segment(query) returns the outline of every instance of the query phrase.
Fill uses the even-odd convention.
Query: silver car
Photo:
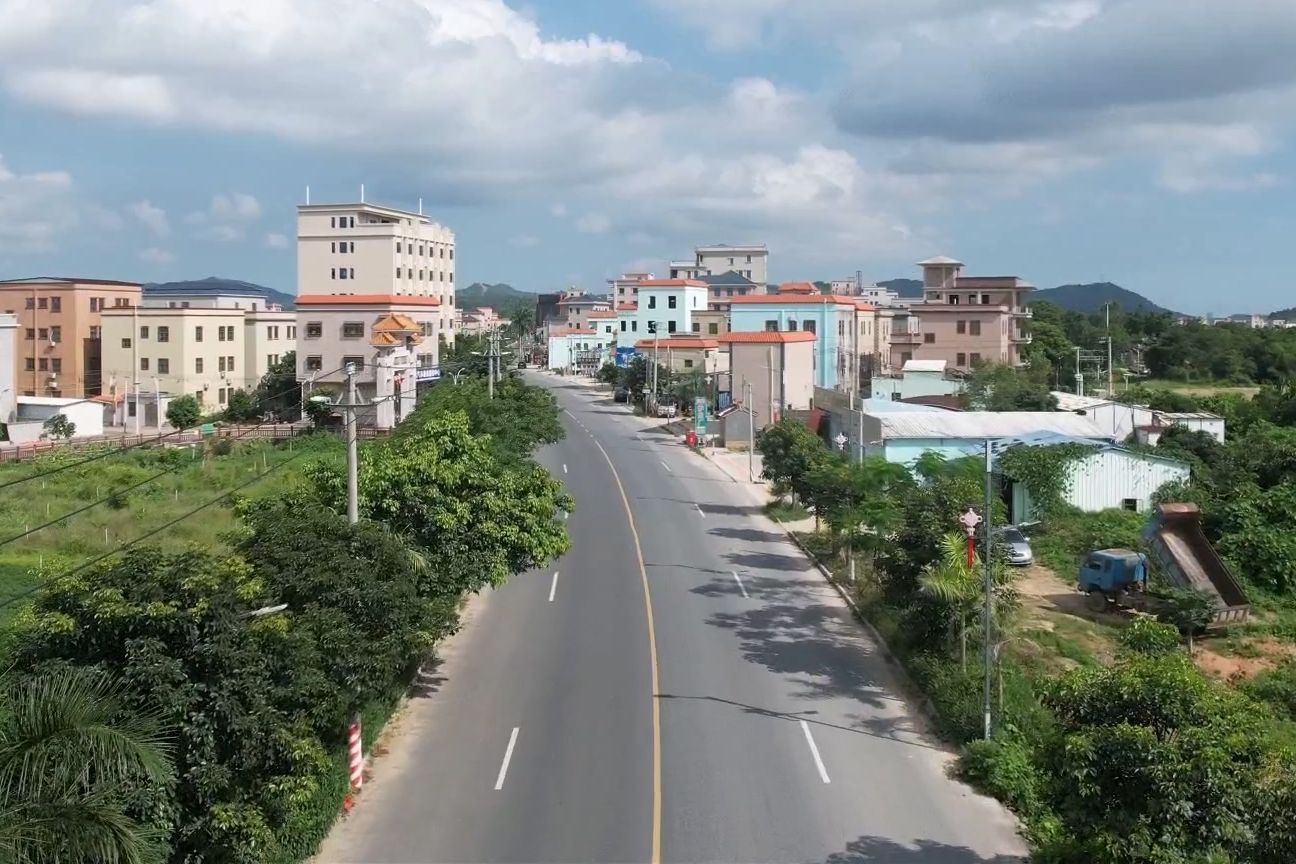
[[[1014,566],[1027,566],[1033,563],[1033,552],[1028,538],[1015,526],[1007,526],[996,533],[998,541],[1006,547],[1006,554],[1008,562]]]

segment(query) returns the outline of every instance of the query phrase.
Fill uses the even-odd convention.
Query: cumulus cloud
[[[185,218],[185,222],[195,227],[197,235],[225,242],[231,242],[244,239],[250,226],[261,218],[262,212],[260,204],[255,197],[247,193],[234,192],[214,194],[206,210],[192,212]]]
[[[47,252],[57,248],[58,241],[99,211],[91,211],[78,199],[71,174],[64,171],[39,170],[24,174],[11,170],[0,155],[0,253],[34,253]]]
[[[168,215],[164,209],[156,206],[146,199],[129,206],[129,212],[155,235],[159,237],[165,237],[170,235],[171,231]]]
[[[138,254],[138,258],[142,261],[155,265],[164,266],[174,262],[175,258],[173,253],[157,247],[150,247],[143,250]]]
[[[285,249],[289,247],[289,238],[281,233],[270,232],[265,235],[264,240],[264,244],[267,248],[278,249]]]

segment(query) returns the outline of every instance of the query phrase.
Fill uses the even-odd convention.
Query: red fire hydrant
[[[697,435],[695,431],[690,429],[685,436],[685,440],[686,446],[692,449],[696,448],[698,443]]]

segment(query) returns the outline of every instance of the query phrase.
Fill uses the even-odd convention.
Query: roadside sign
[[[216,433],[215,425],[211,423],[204,423],[200,428],[200,433],[203,435],[212,435]]]
[[[696,397],[694,407],[694,426],[699,435],[704,434],[709,418],[709,405],[708,400],[704,397]]]

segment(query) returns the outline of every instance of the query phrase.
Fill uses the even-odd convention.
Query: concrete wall
[[[17,320],[14,315],[0,314],[0,423],[6,423],[13,419],[18,390],[15,372],[15,350],[14,346],[17,327]]]
[[[76,427],[74,438],[103,435],[104,406],[101,402],[47,397],[34,397],[18,396],[16,409],[18,425],[25,421],[42,424],[51,417],[61,414],[67,417]],[[18,441],[11,431],[11,440]]]
[[[333,389],[345,383],[346,377],[342,369],[345,357],[364,357],[364,366],[356,376],[361,395],[372,395],[375,378],[372,366],[378,351],[370,344],[373,325],[390,313],[399,313],[422,325],[424,338],[418,350],[422,365],[439,365],[439,348],[437,340],[441,318],[440,307],[433,305],[420,305],[415,298],[407,303],[364,305],[299,305],[296,314],[297,342],[297,375],[299,382],[314,379],[315,383],[330,385]],[[344,324],[362,324],[362,335],[344,336]],[[313,324],[319,324],[319,336],[311,336]],[[311,364],[318,365],[319,369],[310,369]]]

